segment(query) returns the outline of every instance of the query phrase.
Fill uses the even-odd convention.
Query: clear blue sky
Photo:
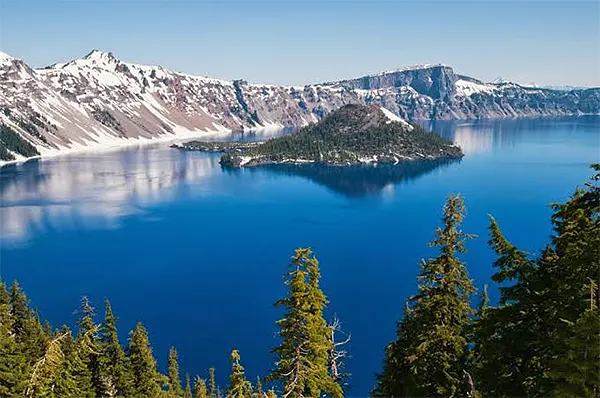
[[[524,83],[600,86],[600,9],[598,1],[466,1],[363,1],[351,0],[295,1],[287,0],[271,1],[95,0],[58,1],[50,0],[0,0],[0,49],[37,67],[82,56],[94,48],[110,51],[124,61],[161,65],[178,71],[227,79],[244,78],[253,82],[284,84],[302,84],[354,77],[416,63],[444,63],[454,67],[455,71],[486,80],[499,77]]]

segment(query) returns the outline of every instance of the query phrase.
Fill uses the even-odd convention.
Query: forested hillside
[[[500,301],[492,305],[488,300],[487,287],[475,286],[461,257],[473,236],[460,228],[466,213],[463,197],[451,195],[443,209],[441,223],[430,246],[436,249],[437,256],[421,262],[417,293],[405,303],[405,315],[397,324],[397,338],[385,348],[385,359],[372,395],[378,397],[498,397],[600,396],[600,318],[598,309],[600,252],[600,165],[594,165],[595,175],[590,183],[576,190],[567,202],[552,205],[554,233],[539,255],[531,255],[514,246],[502,233],[499,224],[490,216],[489,245],[496,254],[494,279],[501,293]],[[272,349],[274,361],[271,373],[255,381],[247,380],[239,350],[232,350],[229,380],[226,386],[217,386],[214,368],[196,369],[199,375],[180,374],[177,349],[169,350],[167,372],[161,373],[146,330],[140,322],[131,332],[125,345],[119,341],[116,318],[107,299],[101,323],[87,298],[82,298],[77,325],[72,329],[66,325],[56,329],[41,320],[17,282],[8,287],[5,281],[0,281],[0,396],[55,397],[131,396],[140,397],[290,397],[351,396],[351,376],[344,372],[348,336],[339,329],[339,321],[323,316],[329,301],[320,287],[321,274],[318,260],[309,248],[298,248],[294,253],[285,274],[286,295],[275,303],[282,316],[276,324],[278,332],[277,346]]]

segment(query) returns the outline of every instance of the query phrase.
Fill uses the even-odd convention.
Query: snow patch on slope
[[[385,116],[389,119],[389,122],[398,122],[404,125],[405,126],[409,127],[409,130],[412,130],[412,126],[406,121],[395,114],[389,110],[383,107],[380,107],[380,109]]]
[[[455,85],[457,94],[463,96],[469,96],[476,93],[486,93],[490,94],[494,92],[495,87],[485,84],[478,83],[461,79],[461,80],[456,81]]]

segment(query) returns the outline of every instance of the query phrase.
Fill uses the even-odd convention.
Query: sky
[[[549,85],[600,86],[600,1],[473,1],[331,0],[279,1],[223,0],[218,1],[186,0],[0,0],[0,50],[23,60],[35,68],[84,56],[93,49],[109,51],[123,61],[160,65],[181,72],[230,80],[240,78],[257,83],[300,85],[356,77],[419,63],[443,63],[453,67],[456,72],[489,81],[499,77],[516,82]]]

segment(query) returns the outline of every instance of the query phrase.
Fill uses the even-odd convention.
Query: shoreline
[[[43,153],[39,155],[28,157],[23,157],[18,159],[6,161],[0,159],[0,169],[6,166],[21,164],[37,159],[42,161],[68,155],[101,152],[110,152],[119,150],[125,148],[139,146],[146,146],[154,144],[175,142],[180,140],[197,139],[234,133],[235,130],[224,128],[213,130],[209,129],[203,130],[189,130],[178,133],[170,134],[166,134],[151,138],[139,137],[121,138],[115,137],[114,142],[108,144],[95,141],[88,142],[87,145],[76,143],[77,147],[54,150],[50,149],[49,152]],[[254,128],[239,130],[245,132],[269,132],[286,128],[273,125],[267,125]]]

